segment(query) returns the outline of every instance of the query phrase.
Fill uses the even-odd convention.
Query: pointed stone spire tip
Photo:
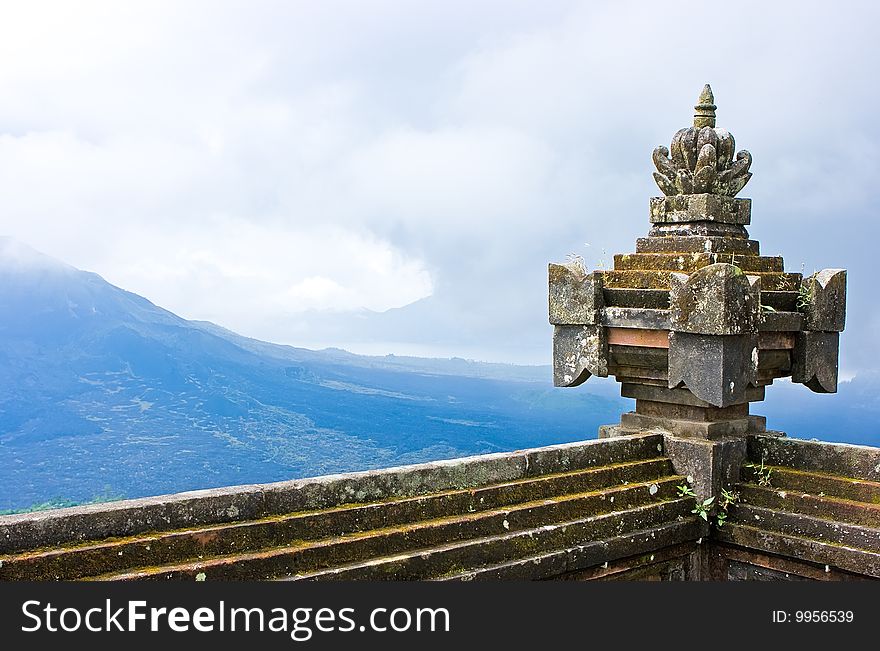
[[[705,84],[698,98],[698,102],[695,106],[694,123],[694,127],[698,128],[707,127],[715,127],[716,119],[715,111],[717,107],[714,103],[714,96],[710,84]]]

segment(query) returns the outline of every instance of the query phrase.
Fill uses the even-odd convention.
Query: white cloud
[[[745,193],[755,199],[753,231],[769,253],[784,253],[792,266],[850,266],[852,310],[873,310],[857,293],[873,262],[872,188],[880,166],[880,135],[872,115],[879,93],[869,80],[878,46],[873,34],[879,11],[870,3],[739,2],[734,10],[700,3],[456,1],[418,3],[330,1],[320,3],[152,2],[7,3],[0,31],[0,231],[118,283],[188,317],[210,319],[247,334],[292,343],[314,340],[326,327],[315,311],[340,314],[340,338],[376,337],[363,323],[363,309],[383,311],[432,295],[433,319],[420,306],[398,331],[413,344],[438,340],[468,348],[524,350],[529,359],[547,358],[544,275],[546,261],[581,252],[593,266],[617,251],[631,250],[633,239],[647,230],[647,198],[656,192],[650,177],[650,150],[688,122],[693,99],[706,80],[715,88],[720,120],[755,157],[754,176]],[[849,338],[868,327],[851,321]],[[834,217],[834,237],[827,237],[828,214]]]

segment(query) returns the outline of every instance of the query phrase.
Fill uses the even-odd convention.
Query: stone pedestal
[[[592,375],[614,375],[622,384],[621,395],[635,399],[635,410],[622,415],[619,425],[601,427],[600,438],[657,430],[678,440],[698,440],[727,449],[735,439],[767,430],[764,417],[749,414],[749,403],[764,399],[764,388],[777,378],[789,377],[816,392],[836,392],[838,339],[845,322],[846,271],[838,269],[824,270],[804,279],[800,273],[786,273],[781,256],[761,256],[759,242],[750,239],[745,227],[751,224],[752,200],[735,197],[750,178],[751,153],[743,150],[735,154],[735,140],[727,130],[715,128],[715,105],[709,86],[702,92],[692,127],[677,131],[669,149],[659,146],[653,153],[654,177],[665,196],[652,198],[649,205],[650,235],[637,241],[635,253],[615,255],[613,270],[589,272],[580,264],[549,265],[549,318],[554,327],[554,385],[566,387],[578,386]]]

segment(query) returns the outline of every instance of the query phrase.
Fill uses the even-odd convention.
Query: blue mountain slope
[[[42,255],[14,241],[0,238],[0,510],[25,508],[52,499],[87,501],[98,495],[140,496],[242,483],[263,482],[594,438],[598,424],[616,422],[631,402],[618,398],[613,384],[592,383],[582,390],[553,390],[548,368],[402,357],[364,357],[337,350],[314,351],[251,340],[209,323],[187,321],[99,278]],[[800,387],[779,383],[768,391],[768,401],[753,410],[768,416],[768,425],[796,436],[879,445],[880,375],[865,374],[842,384],[836,396],[817,396]]]
[[[625,403],[617,398],[553,390],[546,379],[548,370],[447,360],[360,357],[341,351],[311,351],[249,340],[211,324],[187,321],[90,273],[79,271],[9,240],[0,240],[0,510],[22,508],[57,497],[82,502],[102,493],[132,497],[240,483],[261,482],[392,465],[594,437],[597,425],[615,420]]]

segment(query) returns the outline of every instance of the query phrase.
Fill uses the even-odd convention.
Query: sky
[[[880,311],[874,300],[880,151],[875,70],[880,54],[876,32],[880,11],[869,2],[592,2],[491,0],[251,2],[3,2],[0,26],[0,232],[143,296],[187,318],[207,320],[259,339],[310,347],[340,346],[357,352],[431,355],[526,363],[549,363],[551,334],[546,307],[546,263],[581,254],[591,268],[609,267],[614,253],[634,251],[634,240],[648,231],[648,198],[660,194],[652,180],[651,151],[691,121],[693,104],[705,82],[714,88],[719,120],[754,157],[752,180],[739,195],[753,198],[751,235],[762,241],[762,253],[785,255],[787,270],[849,269],[848,329],[842,338],[842,377],[877,367]]]

